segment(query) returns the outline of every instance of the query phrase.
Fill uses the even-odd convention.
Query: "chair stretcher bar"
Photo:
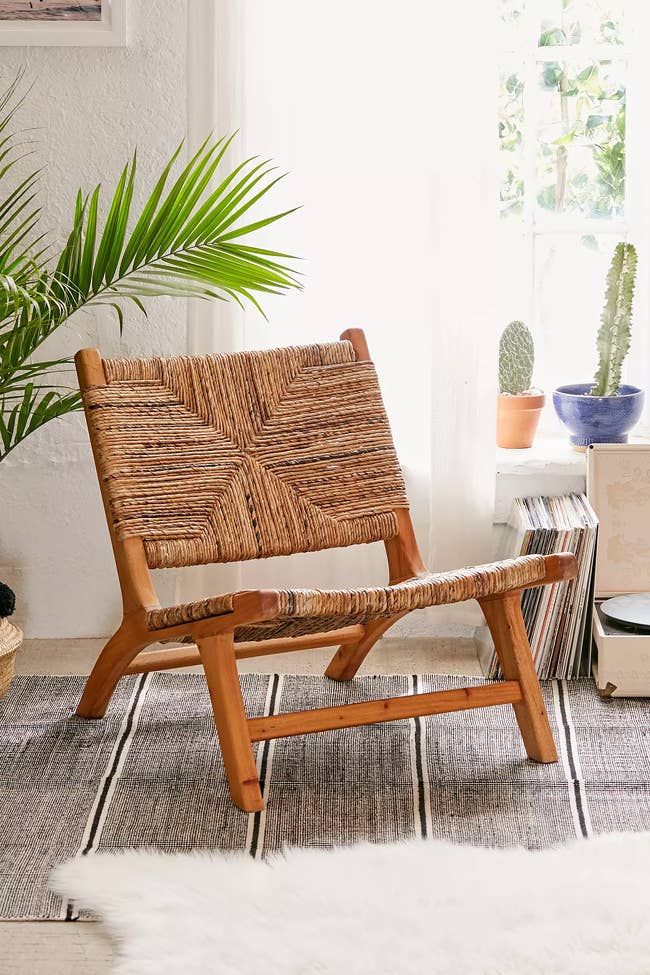
[[[328,632],[289,638],[235,643],[235,655],[238,660],[253,657],[353,643],[361,639],[366,631],[363,625],[353,625]],[[191,644],[183,647],[141,652],[134,659],[124,672],[128,674],[134,674],[202,664],[197,645]]]
[[[519,681],[514,680],[481,686],[403,696],[367,702],[248,719],[249,736],[253,742],[277,738],[370,724],[413,717],[420,717],[436,713],[444,713],[488,706],[519,703],[522,699]]]

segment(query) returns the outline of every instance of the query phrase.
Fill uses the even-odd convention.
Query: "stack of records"
[[[523,555],[568,552],[575,554],[579,567],[576,579],[526,590],[522,597],[522,612],[537,672],[540,678],[570,678],[589,675],[591,670],[591,620],[596,542],[598,520],[584,495],[573,494],[559,497],[516,498],[499,557],[508,558]],[[483,627],[477,636],[481,663],[485,676],[491,678],[500,677],[500,669],[487,628]]]

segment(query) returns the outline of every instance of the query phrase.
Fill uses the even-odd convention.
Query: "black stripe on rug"
[[[557,683],[558,697],[562,722],[562,731],[564,735],[569,766],[581,833],[584,838],[588,837],[589,833],[586,822],[581,785],[577,772],[576,761],[574,753],[567,710],[568,704],[566,697],[567,691],[564,681],[558,679]]]
[[[262,749],[259,778],[260,789],[263,796],[265,788],[268,763],[271,744],[271,739],[267,739],[261,745]],[[253,825],[249,853],[254,858],[257,853],[259,840],[262,811],[257,811],[254,815]],[[277,695],[279,684],[279,674],[272,674],[272,687],[268,712],[272,716],[275,712]]]
[[[105,776],[91,825],[87,841],[81,852],[81,856],[86,856],[93,847],[96,838],[99,825],[101,821],[107,797],[116,774],[126,742],[129,740],[133,727],[134,718],[149,675],[144,672],[138,680],[121,736],[113,754],[113,759]],[[78,921],[78,915],[75,910],[73,902],[69,902],[67,907],[65,921]]]
[[[421,837],[424,839],[428,838],[425,799],[423,766],[422,745],[422,722],[420,717],[414,717],[414,736],[416,769],[417,789],[417,803]],[[417,695],[419,686],[417,675],[413,675],[413,693]]]

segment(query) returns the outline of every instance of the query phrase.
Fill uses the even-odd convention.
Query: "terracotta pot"
[[[541,413],[545,403],[545,394],[536,395],[498,395],[497,400],[497,445],[504,448],[517,449],[528,448],[532,445],[537,429]]]

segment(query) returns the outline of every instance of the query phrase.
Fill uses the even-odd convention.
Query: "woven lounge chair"
[[[244,811],[264,808],[252,745],[253,741],[498,704],[512,704],[528,755],[538,762],[558,761],[521,614],[521,590],[573,577],[577,568],[573,555],[531,556],[446,573],[428,573],[417,548],[402,478],[376,376],[362,331],[349,330],[335,343],[229,355],[102,361],[95,350],[79,351],[76,364],[123,597],[123,622],[101,653],[88,680],[77,713],[86,718],[101,718],[122,675],[203,663],[232,799]],[[296,649],[339,646],[325,673],[335,680],[351,680],[373,645],[395,621],[414,609],[477,598],[492,632],[505,679],[494,684],[262,717],[245,716],[236,659]],[[390,579],[385,587],[348,590],[268,590],[236,592],[171,607],[159,606],[149,569],[245,560],[379,541],[385,542]],[[193,645],[142,652],[159,641]]]

